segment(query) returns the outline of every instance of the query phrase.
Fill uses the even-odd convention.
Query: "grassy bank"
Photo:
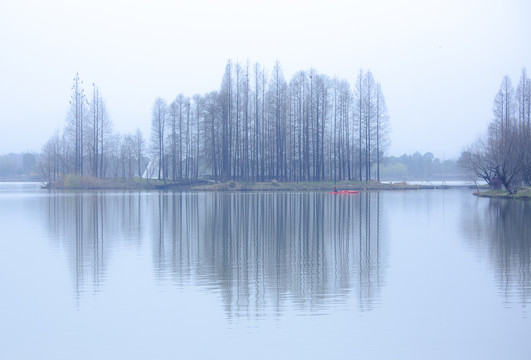
[[[43,187],[47,189],[70,190],[116,190],[121,189],[144,190],[171,189],[189,189],[194,186],[203,185],[207,183],[206,181],[198,182],[200,181],[184,181],[176,183],[169,183],[156,180],[139,178],[125,179],[120,178],[102,179],[86,176],[68,175],[55,182],[48,183]]]
[[[335,182],[337,183],[324,181],[318,182],[279,182],[275,180],[267,182],[242,182],[230,181],[226,183],[220,183],[197,186],[192,190],[203,191],[331,191],[334,187],[340,190],[406,190],[426,188],[434,188],[425,186],[409,185],[404,183],[384,184],[373,181],[368,183],[347,181]]]
[[[531,200],[531,187],[526,188],[522,188],[518,190],[515,194],[511,194],[506,191],[497,190],[480,192],[474,192],[474,195],[480,197],[494,198],[509,199],[518,199]]]
[[[85,176],[68,175],[55,182],[46,184],[45,189],[80,190],[132,189],[143,190],[170,190],[193,191],[330,191],[335,187],[339,190],[401,190],[432,189],[438,187],[432,186],[411,185],[401,182],[390,184],[383,184],[375,181],[371,181],[367,183],[363,182],[344,181],[334,183],[333,181],[311,182],[281,182],[274,180],[266,182],[240,182],[232,180],[224,183],[216,183],[204,180],[196,181],[164,182],[156,180],[150,180],[137,178],[129,179],[101,179]]]

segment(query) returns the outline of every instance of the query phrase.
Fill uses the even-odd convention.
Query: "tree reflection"
[[[85,193],[58,194],[49,198],[47,211],[49,228],[58,245],[67,250],[78,296],[85,291],[100,291],[110,259],[117,255],[117,244],[140,245],[144,231],[151,240],[154,272],[158,282],[170,282],[179,287],[198,285],[219,293],[228,316],[258,316],[282,313],[287,306],[319,312],[333,305],[355,306],[367,311],[378,305],[382,276],[381,263],[385,256],[385,244],[380,235],[380,194],[369,192],[354,196],[340,196],[321,193],[197,193],[188,194],[165,192],[135,193],[122,192],[116,193],[95,192]]]
[[[531,232],[531,208],[529,202],[523,201],[518,202],[501,200],[503,201],[490,201],[487,213],[487,225],[490,230],[488,233],[489,248],[493,250],[492,258],[495,263],[495,267],[498,271],[497,277],[497,281],[507,301],[512,301],[512,296],[517,296],[519,301],[524,304],[529,302],[531,289],[530,264],[531,254],[530,250]]]
[[[346,303],[353,292],[357,293],[358,305],[361,309],[371,310],[377,303],[381,281],[381,257],[379,193],[367,193],[360,196],[330,196],[322,193],[276,194],[217,193],[168,196],[164,194],[159,195],[159,215],[151,219],[156,223],[155,260],[159,276],[163,278],[172,277],[179,285],[191,280],[190,275],[195,273],[195,279],[221,292],[227,314],[231,316],[246,315],[262,316],[267,312],[280,312],[290,302],[301,308],[321,310],[332,304]]]
[[[95,292],[99,291],[105,276],[108,254],[112,251],[111,249],[121,238],[125,237],[129,240],[140,239],[142,232],[142,207],[140,194],[135,195],[124,193],[115,194],[111,195],[103,192],[79,193],[57,193],[47,199],[48,226],[53,239],[57,242],[57,246],[65,249],[74,278],[75,290],[79,300],[82,293],[91,289]]]
[[[488,201],[482,211],[473,211],[474,216],[469,223],[464,224],[464,228],[467,232],[480,234],[477,245],[484,248],[493,263],[492,267],[496,270],[496,281],[502,294],[508,303],[515,301],[524,304],[530,303],[531,283],[531,220],[531,203],[527,201],[520,201],[497,199],[478,199]]]
[[[380,209],[380,192],[366,192],[353,196],[330,195],[323,193],[207,193],[139,192],[106,192],[58,193],[46,199],[47,224],[56,246],[66,251],[76,293],[80,299],[85,291],[99,292],[103,287],[109,263],[126,246],[142,247],[142,255],[151,256],[158,285],[183,287],[197,286],[219,294],[227,316],[269,316],[283,313],[287,307],[319,313],[332,306],[356,307],[362,310],[370,310],[378,306],[385,272],[388,247],[385,234],[385,212]],[[489,200],[479,199],[475,203],[467,200],[462,216],[462,231],[480,248],[477,254],[488,254],[495,270],[499,289],[508,302],[529,303],[531,287],[531,221],[531,203],[523,201]],[[149,242],[142,244],[144,238]]]

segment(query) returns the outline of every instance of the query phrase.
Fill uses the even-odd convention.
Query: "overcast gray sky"
[[[98,85],[116,129],[123,133],[140,128],[149,138],[151,106],[158,95],[170,101],[181,92],[187,96],[218,89],[227,59],[256,62],[272,69],[275,60],[279,60],[287,81],[296,71],[312,68],[327,75],[347,79],[353,85],[360,67],[371,71],[381,84],[387,102],[391,127],[391,154],[432,151],[438,157],[457,157],[461,149],[483,132],[492,117],[492,102],[504,75],[509,75],[516,86],[523,65],[531,72],[531,1],[524,0],[368,1],[289,1],[209,1],[137,1],[3,0],[0,4],[0,154],[25,151],[39,151],[44,143],[56,130],[64,127],[73,78],[77,71],[89,91],[93,82]]]

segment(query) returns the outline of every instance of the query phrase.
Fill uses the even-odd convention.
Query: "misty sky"
[[[275,60],[279,59],[287,82],[296,71],[313,68],[318,72],[348,80],[353,86],[360,67],[371,71],[381,84],[387,102],[391,127],[391,155],[431,151],[438,157],[457,157],[461,150],[486,130],[487,123],[492,119],[492,102],[504,75],[510,75],[515,88],[523,65],[531,72],[531,1],[522,0],[376,1],[213,1],[131,1],[3,0],[0,4],[0,155],[10,152],[39,151],[51,134],[64,128],[73,79],[77,71],[89,92],[93,82],[98,85],[116,129],[122,133],[140,128],[146,137],[150,136],[151,106],[158,95],[171,102],[180,92],[187,96],[218,90],[227,59],[257,62],[271,70]]]

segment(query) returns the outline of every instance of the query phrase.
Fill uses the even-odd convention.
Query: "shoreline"
[[[53,183],[44,184],[42,188],[52,190],[156,190],[225,192],[230,191],[236,192],[259,191],[330,191],[335,187],[339,190],[410,190],[433,189],[447,189],[460,188],[475,189],[475,186],[463,185],[454,185],[408,184],[404,182],[397,182],[383,183],[375,181],[368,182],[346,181],[335,182],[331,181],[309,182],[280,182],[275,180],[264,182],[240,182],[233,180],[224,183],[205,180],[191,180],[174,182],[143,179],[138,178],[130,179],[102,179],[69,175]]]
[[[481,192],[473,192],[473,195],[482,198],[500,199],[521,200],[531,200],[531,188],[522,188],[518,190],[515,194],[511,194],[507,191],[495,190]]]
[[[70,175],[54,183],[48,183],[42,186],[43,189],[54,190],[70,190],[74,191],[83,190],[152,190],[175,191],[210,192],[271,192],[276,191],[281,192],[286,191],[330,191],[335,187],[339,190],[380,191],[430,190],[439,189],[465,189],[476,190],[476,186],[470,185],[430,185],[408,184],[404,182],[392,182],[380,183],[373,180],[367,183],[354,181],[343,181],[334,183],[333,181],[307,182],[281,182],[274,180],[266,182],[240,182],[233,180],[224,183],[220,182],[216,183],[208,180],[191,180],[174,182],[143,179],[136,178],[132,179],[101,179]],[[484,186],[479,190],[470,193],[475,196],[480,198],[526,200],[531,200],[531,188],[520,188],[516,194],[510,194],[506,191],[496,190],[489,190]]]

